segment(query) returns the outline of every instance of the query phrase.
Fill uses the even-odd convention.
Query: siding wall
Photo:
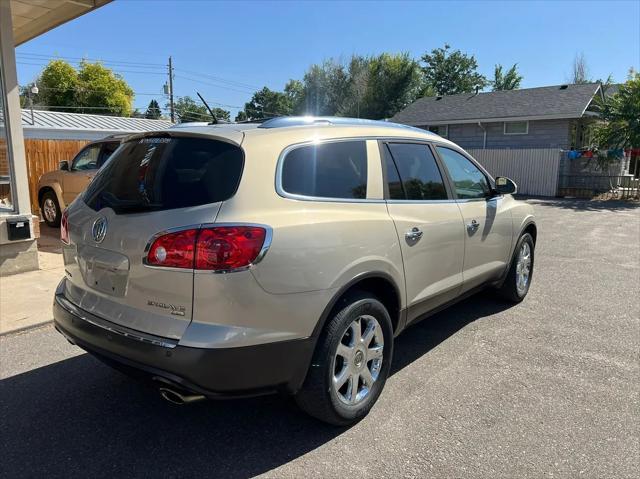
[[[557,148],[542,148],[538,149],[471,149],[467,150],[479,163],[483,165],[492,176],[505,176],[513,180],[518,186],[518,193],[526,195],[539,196],[556,196],[558,184],[561,150]]]
[[[570,142],[570,120],[547,120],[529,121],[529,133],[524,135],[504,135],[504,122],[482,123],[487,132],[487,141],[486,148],[490,149],[507,148],[515,149],[520,148],[559,148],[568,149]],[[476,124],[450,124],[447,138],[464,148],[483,148],[483,129]]]

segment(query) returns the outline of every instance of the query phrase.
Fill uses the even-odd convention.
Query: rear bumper
[[[311,338],[262,344],[253,346],[209,349],[180,346],[174,341],[129,330],[94,316],[72,305],[59,291],[54,298],[53,311],[55,328],[71,342],[97,357],[104,362],[119,369],[125,369],[160,383],[167,383],[187,391],[211,397],[222,396],[241,396],[259,394],[279,390],[295,393],[302,385],[313,354],[314,342]]]

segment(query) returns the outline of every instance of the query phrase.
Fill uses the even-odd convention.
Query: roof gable
[[[601,86],[596,83],[576,85],[563,85],[515,90],[499,91],[474,94],[470,93],[439,97],[430,97],[420,98],[393,117],[394,121],[416,126],[447,122],[463,122],[493,120],[502,121],[506,119],[531,118],[541,119],[548,118],[580,118]]]

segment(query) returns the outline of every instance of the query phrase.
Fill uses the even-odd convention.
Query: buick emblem
[[[101,217],[96,219],[92,227],[92,232],[93,240],[97,243],[101,243],[104,239],[106,235],[107,229],[107,221],[105,217]]]

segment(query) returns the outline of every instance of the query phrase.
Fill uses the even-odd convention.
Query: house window
[[[528,134],[528,121],[518,121],[514,122],[504,122],[504,134],[507,135]]]
[[[448,125],[436,125],[434,126],[428,126],[428,131],[432,132],[442,137],[448,137]]]

